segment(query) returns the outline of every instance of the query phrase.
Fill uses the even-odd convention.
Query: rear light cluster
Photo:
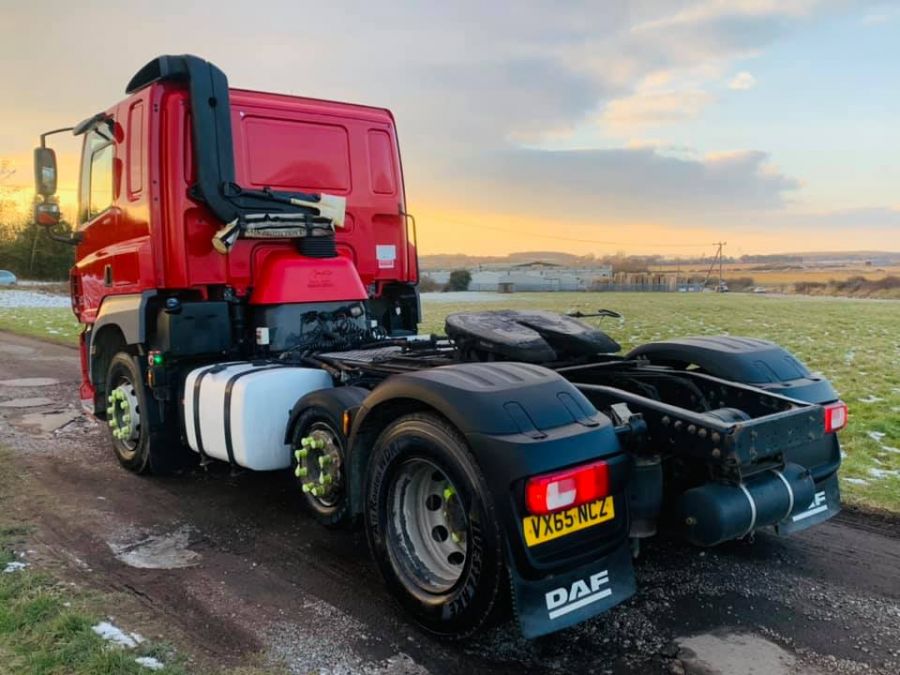
[[[824,405],[825,415],[825,419],[824,423],[825,429],[825,433],[834,433],[846,427],[848,422],[848,408],[846,404],[840,401]]]
[[[533,515],[545,515],[559,510],[573,507],[596,500],[607,495],[609,488],[609,471],[607,463],[603,461],[597,461],[567,469],[532,477],[527,480],[525,490],[526,509]]]

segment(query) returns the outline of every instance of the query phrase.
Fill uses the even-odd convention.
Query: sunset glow
[[[31,150],[41,131],[74,123],[122,99],[125,82],[149,59],[161,53],[196,53],[221,65],[236,86],[359,102],[391,108],[397,118],[410,210],[416,215],[421,253],[492,254],[539,250],[602,254],[618,251],[692,256],[716,241],[728,241],[729,253],[865,249],[900,250],[900,208],[896,188],[900,177],[897,74],[900,14],[894,7],[811,1],[678,2],[535,4],[526,12],[501,5],[416,3],[318,8],[319,22],[304,21],[304,7],[277,1],[247,24],[226,12],[210,13],[203,3],[156,2],[139,9],[142,25],[110,58],[108,46],[83,39],[98,22],[132,21],[135,10],[119,4],[79,9],[24,3],[1,10],[0,58],[17,65],[2,72],[3,90],[17,95],[0,97],[0,158],[15,170],[0,178],[2,194],[25,218],[30,204]],[[53,136],[60,158],[60,204],[70,220],[76,208],[77,141]],[[45,34],[38,45],[24,28],[41,25]],[[342,48],[334,49],[334,34],[323,35],[320,25],[334,26]]]

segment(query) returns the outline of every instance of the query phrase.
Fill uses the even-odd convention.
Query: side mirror
[[[40,202],[35,204],[34,211],[34,222],[39,225],[47,227],[52,227],[58,225],[61,219],[61,213],[58,204],[50,202]]]
[[[57,169],[56,156],[53,149],[45,147],[36,147],[34,152],[35,187],[37,194],[46,197],[54,195],[57,189]]]

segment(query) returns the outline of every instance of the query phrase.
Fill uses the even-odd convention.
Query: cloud
[[[845,230],[848,234],[848,248],[852,243],[852,233],[865,229],[884,230],[886,234],[900,232],[900,209],[888,207],[869,207],[863,208],[847,209],[816,213],[805,213],[787,214],[783,215],[783,221],[793,226]]]
[[[735,75],[728,83],[728,88],[734,90],[748,90],[754,87],[757,82],[756,78],[748,72],[742,71]]]
[[[688,90],[639,93],[632,96],[611,101],[603,111],[602,120],[614,133],[631,132],[642,127],[662,125],[694,118],[714,99],[708,92],[697,89]]]
[[[726,224],[730,214],[780,209],[787,203],[790,193],[799,187],[799,182],[771,167],[767,153],[756,151],[739,151],[700,158],[672,157],[650,146],[617,149],[560,151],[512,149],[491,154],[479,163],[470,165],[466,175],[455,177],[470,183],[468,194],[474,199],[488,199],[512,212],[547,213],[548,222],[571,219],[584,220],[657,218],[665,222],[686,224],[703,223]]]

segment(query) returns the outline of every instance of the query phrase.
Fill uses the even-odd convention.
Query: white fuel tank
[[[300,397],[312,391],[332,387],[332,378],[324,370],[273,364],[252,364],[248,362],[232,362],[198,368],[190,372],[186,380],[184,398],[186,435],[190,446],[194,451],[253,470],[263,471],[288,468],[291,464],[290,447],[283,442],[290,411]]]

